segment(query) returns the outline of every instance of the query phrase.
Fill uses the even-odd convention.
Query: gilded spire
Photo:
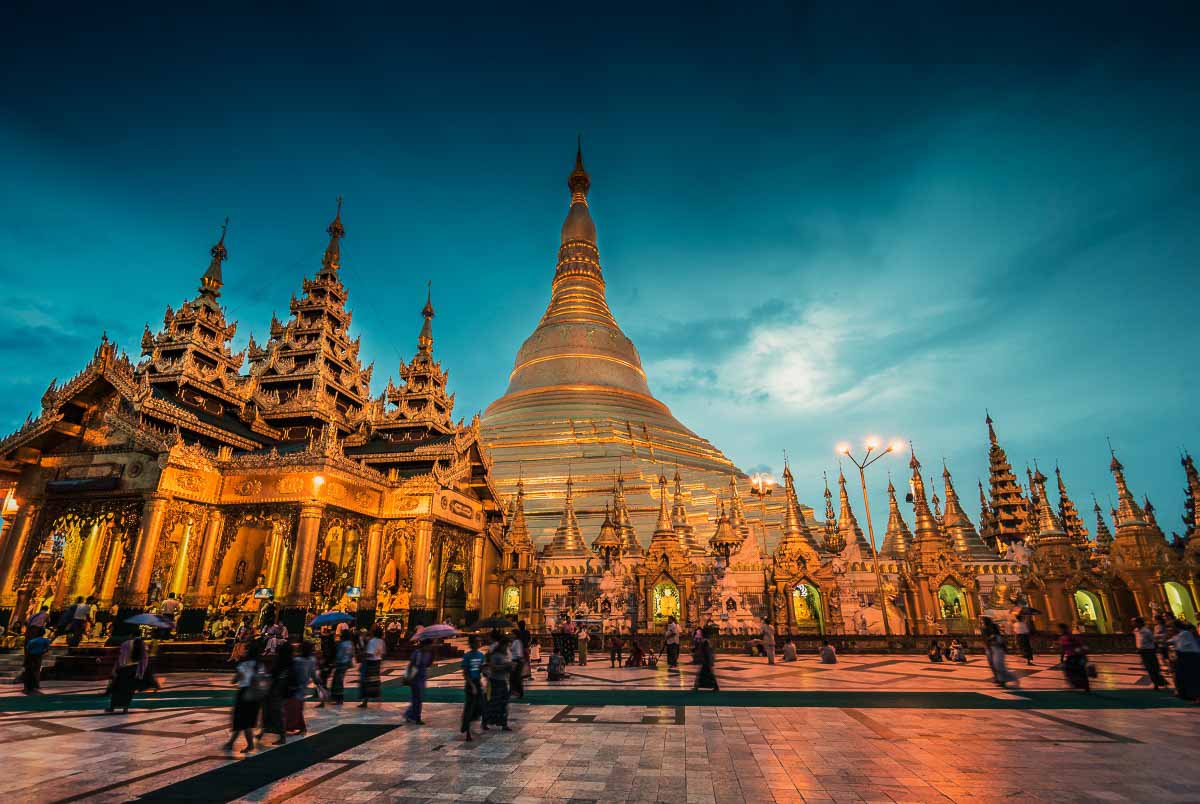
[[[815,550],[815,542],[798,501],[794,485],[794,479],[786,460],[783,473],[785,501],[781,540],[776,548],[776,554],[793,554],[797,552]]]
[[[201,297],[213,300],[220,296],[220,291],[223,285],[222,272],[222,264],[227,258],[227,250],[224,244],[229,218],[225,218],[219,241],[210,249],[211,261],[206,271],[202,276],[199,291]]]
[[[945,499],[945,509],[941,522],[943,529],[950,539],[955,552],[964,557],[990,558],[993,554],[982,541],[973,524],[963,509],[946,463],[943,460],[943,476]]]
[[[838,519],[838,530],[839,540],[847,545],[856,544],[860,549],[871,550],[857,521],[849,501],[844,474],[840,469],[838,480],[839,487],[840,509]]]
[[[1144,513],[1134,498],[1127,485],[1123,470],[1123,466],[1117,458],[1114,451],[1110,465],[1110,470],[1114,476],[1118,492],[1118,503],[1116,521],[1117,528],[1127,523],[1146,524],[1146,519]]]
[[[702,554],[705,549],[697,542],[694,528],[689,522],[683,496],[682,480],[677,466],[674,476],[674,491],[671,521],[679,540],[680,545],[686,552],[694,554]]]
[[[418,338],[418,347],[420,354],[431,355],[433,343],[432,320],[435,314],[431,299],[431,280],[427,284],[427,301],[422,311],[424,322]]]
[[[660,473],[658,480],[659,486],[659,509],[655,534],[660,531],[665,532],[669,532],[674,536],[674,530],[667,502],[668,495],[667,488],[667,480],[664,473]]]
[[[979,534],[982,541],[992,550],[998,550],[1001,546],[997,539],[995,519],[985,494],[981,479],[978,483],[980,506],[980,525]]]
[[[329,243],[325,251],[322,261],[322,269],[317,275],[336,274],[340,267],[340,239],[346,234],[340,218],[343,200],[340,195],[337,199],[337,210],[334,218],[327,228],[326,232],[330,237]]]
[[[824,537],[824,543],[825,549],[832,553],[839,554],[846,548],[846,542],[842,538],[838,528],[837,518],[833,508],[831,491],[828,484],[827,474],[823,473],[825,484],[824,494],[825,502]]]
[[[749,525],[746,519],[743,505],[737,485],[736,477],[731,471],[729,481],[730,495],[729,521],[736,534],[743,540],[750,537]]]
[[[605,511],[605,516],[597,536],[592,545],[594,551],[607,561],[620,554],[621,550],[621,543],[612,519],[609,505],[606,502]]]
[[[531,538],[529,533],[524,510],[524,488],[522,479],[518,479],[516,495],[510,506],[510,520],[507,534],[509,542],[515,546],[531,545]]]
[[[1067,492],[1060,468],[1056,464],[1055,470],[1059,494],[1059,517],[1065,531],[1072,544],[1078,548],[1085,550],[1090,548],[1088,532],[1076,507]]]
[[[912,543],[912,535],[906,522],[903,517],[896,498],[894,486],[889,476],[889,481],[887,489],[889,500],[889,517],[886,531],[879,555],[886,558],[903,559],[907,557]]]
[[[621,538],[623,552],[628,556],[641,556],[643,551],[630,517],[625,495],[623,473],[619,470],[614,492],[614,502],[615,524],[618,534]]]
[[[1096,529],[1095,548],[1097,552],[1106,553],[1109,551],[1114,540],[1113,535],[1108,525],[1104,519],[1102,510],[1093,494],[1094,510],[1096,518]]]
[[[675,558],[682,558],[683,550],[671,519],[667,501],[668,497],[667,477],[661,471],[658,479],[659,491],[659,510],[656,525],[651,540],[648,553],[656,555],[668,554]]]
[[[1068,536],[1060,520],[1051,507],[1046,490],[1046,477],[1039,469],[1030,477],[1032,501],[1037,515],[1038,532],[1035,543],[1040,547],[1054,543],[1062,543],[1068,541]]]
[[[719,506],[718,517],[714,531],[709,542],[712,551],[716,556],[728,557],[737,550],[742,541],[734,531],[727,516],[723,500],[718,499]]]
[[[990,492],[990,505],[1000,550],[1010,543],[1024,540],[1033,531],[1029,520],[1029,505],[1022,492],[1003,448],[999,445],[993,421],[989,414],[986,418],[989,434]]]
[[[571,193],[571,200],[572,204],[578,203],[587,204],[587,194],[590,188],[590,177],[584,166],[582,154],[581,135],[577,138],[577,154],[574,168],[568,178],[568,187]]]
[[[551,543],[546,550],[546,554],[554,557],[567,556],[585,556],[590,552],[582,536],[573,504],[573,480],[569,469],[568,472],[562,519]]]
[[[912,492],[915,521],[913,548],[919,566],[933,566],[940,556],[944,556],[950,547],[929,506],[926,494],[924,481],[920,473],[921,465],[910,446],[911,457],[909,466],[912,472],[910,481]]]

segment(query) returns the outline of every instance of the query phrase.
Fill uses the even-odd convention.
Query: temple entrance
[[[668,617],[674,617],[678,622],[680,618],[681,606],[680,594],[677,586],[669,580],[664,580],[654,585],[652,593],[652,608],[653,618],[656,623],[665,623]]]
[[[446,574],[443,587],[442,621],[461,626],[465,621],[467,593],[463,569],[451,569]]]
[[[313,571],[312,595],[313,605],[322,610],[353,610],[357,608],[357,599],[347,596],[347,589],[362,586],[363,540],[363,529],[357,521],[348,518],[336,517],[327,522]]]
[[[1110,633],[1111,631],[1100,597],[1089,591],[1081,589],[1074,592],[1073,598],[1078,621],[1088,631],[1098,633]]]
[[[378,599],[377,610],[380,615],[384,615],[408,610],[412,586],[414,540],[411,525],[396,524],[389,527],[385,534],[380,559],[381,571],[377,579]]]
[[[1187,621],[1193,624],[1197,624],[1197,614],[1189,591],[1180,583],[1173,581],[1164,582],[1164,591],[1170,609],[1174,616]]]
[[[792,612],[795,628],[802,633],[810,633],[825,634],[820,592],[813,584],[801,583],[795,586],[792,591]]]
[[[944,622],[948,631],[953,632],[959,632],[966,631],[968,621],[966,603],[962,590],[957,586],[946,582],[938,588],[937,598],[939,609],[939,616]]]
[[[439,604],[438,620],[460,626],[465,623],[466,609],[472,575],[472,534],[457,528],[443,526],[439,523],[435,527],[434,538],[437,572],[435,576],[439,581],[437,600]]]

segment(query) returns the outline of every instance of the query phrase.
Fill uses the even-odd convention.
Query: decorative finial
[[[577,143],[577,153],[575,166],[568,178],[568,187],[572,195],[571,204],[580,203],[587,204],[586,196],[590,188],[590,178],[584,166],[582,154],[581,135],[579,135]]]
[[[322,261],[322,271],[318,274],[335,273],[340,269],[340,239],[346,234],[340,219],[343,201],[343,197],[339,195],[337,199],[337,210],[334,218],[327,228],[326,232],[331,237]]]
[[[201,295],[214,299],[219,295],[223,282],[221,265],[227,258],[227,251],[224,242],[230,218],[226,217],[224,222],[219,240],[210,250],[211,260],[210,264],[202,277],[199,291]]]

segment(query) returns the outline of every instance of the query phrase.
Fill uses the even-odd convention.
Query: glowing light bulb
[[[866,439],[865,444],[866,448],[873,450],[880,446],[880,441],[877,437],[871,436]]]
[[[324,484],[326,482],[324,477],[320,475],[313,476],[313,483],[314,489],[320,489]]]
[[[906,443],[899,439],[895,439],[889,446],[890,451],[902,451]]]
[[[850,452],[850,445],[845,442],[841,442],[836,446],[836,450],[839,454],[848,455]]]

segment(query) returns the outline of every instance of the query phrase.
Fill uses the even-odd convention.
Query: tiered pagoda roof
[[[996,536],[1002,545],[1023,541],[1031,534],[1032,530],[1029,520],[1029,503],[1016,479],[1004,449],[999,445],[992,418],[989,413],[986,418],[989,434],[990,489],[991,493],[990,506],[994,519]]]

